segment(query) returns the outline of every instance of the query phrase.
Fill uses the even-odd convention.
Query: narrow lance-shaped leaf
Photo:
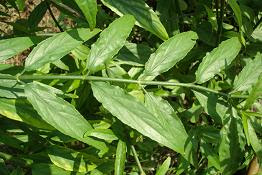
[[[262,53],[261,55],[260,53],[256,55],[255,59],[247,63],[247,64],[239,74],[235,80],[234,83],[234,88],[233,92],[242,91],[248,90],[253,84],[257,82],[258,79],[262,72]]]
[[[57,34],[56,35],[45,40],[38,44],[29,55],[26,60],[25,63],[25,69],[26,71],[30,71],[35,70],[45,65],[45,64],[54,62],[60,59],[74,49],[97,34],[100,30],[99,29],[95,29],[91,32],[90,29],[80,28],[79,29],[75,29]]]
[[[245,109],[246,109],[250,108],[255,101],[259,96],[262,96],[262,74],[261,74],[257,82],[254,87],[253,87],[251,92],[246,101],[245,105]]]
[[[0,61],[3,61],[16,55],[41,41],[41,38],[35,37],[19,37],[15,38],[12,38],[8,39],[0,40]]]
[[[96,0],[75,0],[75,1],[83,13],[88,22],[91,29],[94,29],[96,25],[96,20],[97,8],[97,4]]]
[[[197,83],[203,83],[209,80],[222,70],[228,67],[238,54],[241,48],[241,44],[236,36],[232,38],[222,42],[218,47],[214,49],[204,57],[202,62],[200,64],[196,73],[196,77]]]
[[[221,131],[221,141],[219,147],[219,157],[221,168],[222,174],[229,175],[231,175],[235,173],[240,165],[239,159],[240,160],[244,157],[243,153],[245,142],[245,137],[243,132],[243,128],[241,124],[242,123],[239,116],[237,115],[237,111],[234,109],[232,109],[232,115],[228,116],[227,120],[224,125]]]
[[[119,141],[117,147],[116,153],[115,164],[115,170],[114,175],[123,175],[125,167],[126,153],[126,143],[124,141],[120,140]]]
[[[95,164],[99,163],[99,159],[97,159],[95,158],[93,162],[92,159],[94,156],[89,155],[66,148],[54,145],[55,146],[51,146],[47,149],[47,153],[50,159],[55,165],[68,171],[81,172],[87,173],[87,172],[91,171],[97,167],[97,165]]]
[[[141,75],[139,79],[153,80],[155,77],[162,73],[167,71],[186,56],[189,51],[193,48],[198,38],[197,34],[195,32],[189,31],[190,32],[186,32],[178,34],[166,41],[162,44],[160,46],[155,53],[151,54],[150,58],[149,59],[145,65],[145,69],[143,74]]]
[[[88,131],[93,129],[91,125],[84,118],[71,104],[61,98],[57,96],[47,88],[38,83],[30,83],[25,85],[25,93],[29,101],[42,118],[44,120],[59,131],[66,135],[67,135],[84,142],[101,150],[103,150],[101,154],[107,151],[106,145],[102,142],[97,141],[88,137],[84,138],[84,134]]]
[[[137,24],[142,27],[149,31],[163,40],[164,40],[168,39],[168,35],[164,27],[158,17],[156,13],[142,0],[134,0],[130,1],[124,0],[102,0],[103,4],[119,15],[121,16],[124,14],[129,14],[133,15],[136,19],[137,20]]]
[[[166,175],[167,172],[171,163],[171,159],[169,156],[158,169],[156,173],[156,175]]]
[[[124,45],[134,25],[135,21],[135,19],[130,15],[126,15],[111,23],[106,29],[102,31],[99,38],[91,47],[91,48],[88,61],[87,66],[90,72],[95,72],[100,70],[104,68],[105,64],[113,58]]]
[[[52,130],[54,130],[54,128],[45,122],[37,113],[34,109],[28,102],[26,99],[12,99],[0,98],[0,106],[1,106],[0,110],[0,114],[10,119],[26,123],[27,124],[31,125],[37,128]]]
[[[236,17],[238,25],[239,25],[239,28],[241,28],[242,24],[242,15],[241,10],[236,0],[228,0],[228,3],[232,9]]]
[[[206,113],[210,115],[214,120],[216,123],[221,124],[228,110],[227,104],[222,100],[217,97],[219,96],[205,92],[200,92],[194,91],[194,93],[197,99],[201,105],[204,109]]]
[[[135,129],[144,135],[180,153],[184,154],[184,146],[188,136],[181,122],[177,116],[173,113],[171,114],[172,111],[170,107],[167,107],[167,104],[159,99],[150,95],[146,95],[146,106],[140,102],[134,97],[130,95],[125,93],[121,88],[116,86],[112,86],[106,83],[102,82],[92,82],[92,88],[94,95],[98,101],[102,103],[104,107],[108,110],[121,121],[127,125]],[[159,103],[164,104],[164,109],[163,105],[159,105]]]
[[[262,158],[262,144],[261,139],[258,138],[254,128],[251,123],[249,119],[248,121],[248,135],[250,143],[253,149],[256,153],[259,159],[261,160]]]

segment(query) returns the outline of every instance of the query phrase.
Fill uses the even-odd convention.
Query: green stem
[[[95,81],[101,81],[114,82],[127,83],[131,83],[143,85],[147,85],[168,86],[177,86],[189,88],[196,90],[204,91],[212,93],[229,98],[244,98],[244,99],[248,97],[247,95],[240,95],[228,94],[212,89],[190,83],[182,83],[172,82],[158,81],[134,80],[126,79],[114,78],[104,77],[92,76],[72,75],[20,75],[16,76],[0,74],[0,79],[22,80],[51,80],[55,79],[66,80],[74,80]]]
[[[56,19],[53,13],[51,7],[50,9],[50,4],[47,0],[46,3],[48,10],[50,14],[50,15],[57,26],[59,28],[60,32],[63,32],[64,31],[61,26],[60,26],[58,21]]]
[[[218,25],[217,40],[217,44],[218,44],[220,43],[221,35],[223,27],[223,23],[224,11],[225,0],[220,0],[220,17],[217,19],[219,19],[218,21]]]
[[[146,175],[145,172],[144,172],[140,162],[137,154],[134,146],[132,145],[131,144],[131,149],[134,156],[137,164],[140,172],[141,174],[142,175]]]

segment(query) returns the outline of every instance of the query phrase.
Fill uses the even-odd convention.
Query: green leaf
[[[16,55],[41,41],[40,38],[34,37],[18,37],[16,38],[12,38],[8,39],[0,40],[0,61],[3,61]]]
[[[168,35],[164,27],[160,21],[156,13],[142,0],[134,0],[130,1],[122,0],[102,0],[102,3],[116,13],[121,16],[125,14],[129,14],[134,16],[136,18],[137,24],[155,35],[164,40],[168,39]]]
[[[95,28],[96,24],[97,5],[97,4],[96,0],[75,0],[75,1],[83,13],[85,17],[89,24],[89,26],[91,29],[91,30]]]
[[[115,164],[115,170],[114,175],[123,175],[125,167],[126,155],[126,143],[123,141],[119,140],[117,147],[116,153]]]
[[[32,28],[36,28],[40,22],[43,18],[48,8],[48,7],[45,1],[43,1],[39,4],[38,4],[30,14],[29,18],[28,19],[28,25]]]
[[[247,109],[251,107],[252,105],[256,100],[259,96],[262,96],[262,75],[260,75],[260,76],[257,81],[257,82],[252,89],[249,96],[248,97],[245,104],[244,108]]]
[[[180,153],[184,153],[184,146],[188,136],[181,122],[177,116],[172,112],[173,110],[166,102],[149,94],[146,95],[146,106],[140,102],[134,97],[130,95],[125,92],[120,88],[116,86],[112,86],[106,83],[102,82],[92,82],[92,87],[93,93],[97,100],[102,103],[104,107],[108,110],[121,121],[125,124],[135,129],[144,135]]]
[[[240,8],[236,0],[228,0],[228,3],[234,12],[235,16],[237,20],[237,22],[239,26],[240,29],[242,25],[242,13]]]
[[[167,172],[171,163],[171,159],[169,156],[158,169],[156,173],[156,175],[165,175]]]
[[[52,146],[48,148],[47,152],[49,157],[53,164],[54,164],[59,167],[68,171],[80,172],[85,173],[91,171],[97,167],[96,163],[92,162],[91,160],[88,160],[88,158],[92,158],[91,155],[87,155],[83,153],[79,152],[66,148],[58,146]],[[96,159],[95,159],[94,158],[95,162],[99,161]]]
[[[89,58],[87,66],[90,72],[96,72],[104,68],[106,63],[112,59],[124,45],[126,40],[130,33],[133,27],[135,22],[134,18],[130,15],[126,15],[112,22],[106,29],[102,31],[99,38],[91,47]]]
[[[0,79],[0,97],[11,98],[25,97],[23,87],[23,85],[17,84],[19,83],[15,80],[12,80]]]
[[[11,147],[18,149],[18,150],[23,151],[23,147],[22,144],[23,142],[14,137],[10,136],[12,135],[4,132],[3,133],[0,129],[0,144],[4,144],[3,143]]]
[[[227,68],[235,58],[238,54],[241,48],[241,44],[236,36],[232,38],[222,42],[218,47],[214,49],[204,57],[202,62],[200,64],[197,71],[196,72],[196,79],[197,83],[203,83],[209,80],[222,70]]]
[[[84,138],[84,134],[88,131],[93,129],[91,125],[88,122],[71,104],[59,97],[58,97],[45,86],[43,86],[39,83],[30,83],[25,85],[25,93],[29,102],[30,102],[42,118],[44,120],[59,131],[66,135],[67,135],[84,142],[102,151],[101,154],[106,153],[107,149],[106,145],[102,142],[89,138],[88,137]]]
[[[24,122],[35,127],[44,129],[53,130],[55,129],[44,121],[42,119],[28,102],[26,99],[12,99],[0,98],[0,106],[1,106],[0,110],[0,114],[10,119],[22,122]]]
[[[257,82],[258,79],[262,72],[262,54],[260,54],[258,53],[255,58],[256,59],[252,60],[249,62],[247,64],[239,74],[235,80],[234,83],[234,88],[233,92],[241,91],[245,91],[249,89],[253,84]]]
[[[219,157],[222,173],[224,175],[231,175],[235,173],[239,167],[240,165],[240,161],[238,160],[242,160],[244,156],[243,154],[245,143],[245,139],[243,131],[243,127],[242,127],[240,118],[237,114],[236,110],[232,108],[232,115],[229,116],[222,129],[221,130],[221,141],[219,147]]]
[[[207,158],[208,160],[208,167],[212,167],[212,166],[219,170],[220,170],[220,166],[219,157],[217,153],[215,152],[213,147],[209,144],[205,143],[201,143],[200,146],[201,151],[202,151]]]
[[[117,54],[116,60],[118,60],[120,64],[126,64],[136,66],[143,66],[146,62],[152,53],[152,49],[148,46],[144,44],[140,44],[130,43],[127,42],[124,47],[120,50],[118,56]]]
[[[43,41],[36,46],[32,51],[27,58],[25,62],[25,69],[26,71],[30,71],[35,70],[45,65],[45,64],[54,62],[60,59],[69,53],[74,49],[97,34],[100,30],[99,29],[95,29],[91,32],[90,29],[81,28],[77,28],[79,29],[75,29],[57,34]]]
[[[228,110],[227,104],[223,101],[224,100],[219,99],[217,95],[205,92],[200,92],[194,91],[194,93],[197,99],[201,105],[204,109],[206,113],[210,115],[218,124],[222,124],[222,122]]]
[[[41,163],[39,164],[33,164],[32,167],[32,175],[70,175],[74,174],[75,175],[84,175],[87,173],[80,173],[67,171],[54,165]]]
[[[197,34],[195,32],[189,31],[190,32],[186,32],[178,34],[174,36],[160,45],[160,46],[155,53],[151,54],[151,55],[145,66],[145,68],[144,72],[141,76],[140,79],[153,80],[154,78],[162,73],[167,71],[186,56],[189,51],[193,48],[198,38]]]
[[[261,139],[258,138],[254,128],[253,127],[249,119],[248,121],[248,135],[250,143],[253,149],[256,153],[257,157],[258,155],[259,160],[262,160],[262,146]]]
[[[101,139],[111,142],[114,140],[116,140],[119,138],[111,131],[113,130],[107,129],[92,129],[94,130],[87,131],[84,136],[84,137],[89,136],[95,137]]]

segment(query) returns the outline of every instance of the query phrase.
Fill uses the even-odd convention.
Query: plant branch
[[[204,91],[212,93],[228,98],[242,98],[244,99],[248,97],[247,95],[237,95],[224,93],[213,89],[208,88],[198,85],[190,83],[179,83],[175,82],[155,81],[145,81],[125,79],[115,78],[104,77],[92,76],[72,75],[20,75],[16,76],[0,74],[0,79],[21,80],[52,80],[56,79],[65,80],[74,80],[95,81],[101,81],[114,82],[127,83],[131,83],[143,85],[147,85],[168,86],[177,86],[189,88],[196,90]]]
[[[50,15],[58,28],[59,28],[59,29],[62,33],[64,30],[62,28],[59,24],[59,23],[56,19],[53,13],[51,8],[50,7],[50,3],[47,1],[45,1],[49,12],[50,14]]]
[[[220,0],[220,15],[218,19],[218,24],[217,39],[217,44],[218,44],[220,43],[221,35],[223,27],[223,22],[224,12],[225,0]],[[218,15],[218,8],[217,10],[217,17]],[[216,4],[216,8],[218,5],[219,4]],[[219,0],[217,0],[216,3],[218,3],[217,1]]]
[[[137,164],[140,172],[141,174],[142,175],[146,175],[145,172],[144,172],[140,162],[137,154],[134,146],[132,145],[131,144],[131,149],[134,156]]]

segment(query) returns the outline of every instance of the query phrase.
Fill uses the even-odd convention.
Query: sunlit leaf
[[[95,72],[100,70],[104,68],[106,63],[112,59],[124,45],[133,27],[135,21],[133,17],[130,15],[126,15],[111,23],[106,29],[102,31],[98,40],[93,44],[91,48],[87,65],[88,70],[91,72]]]

